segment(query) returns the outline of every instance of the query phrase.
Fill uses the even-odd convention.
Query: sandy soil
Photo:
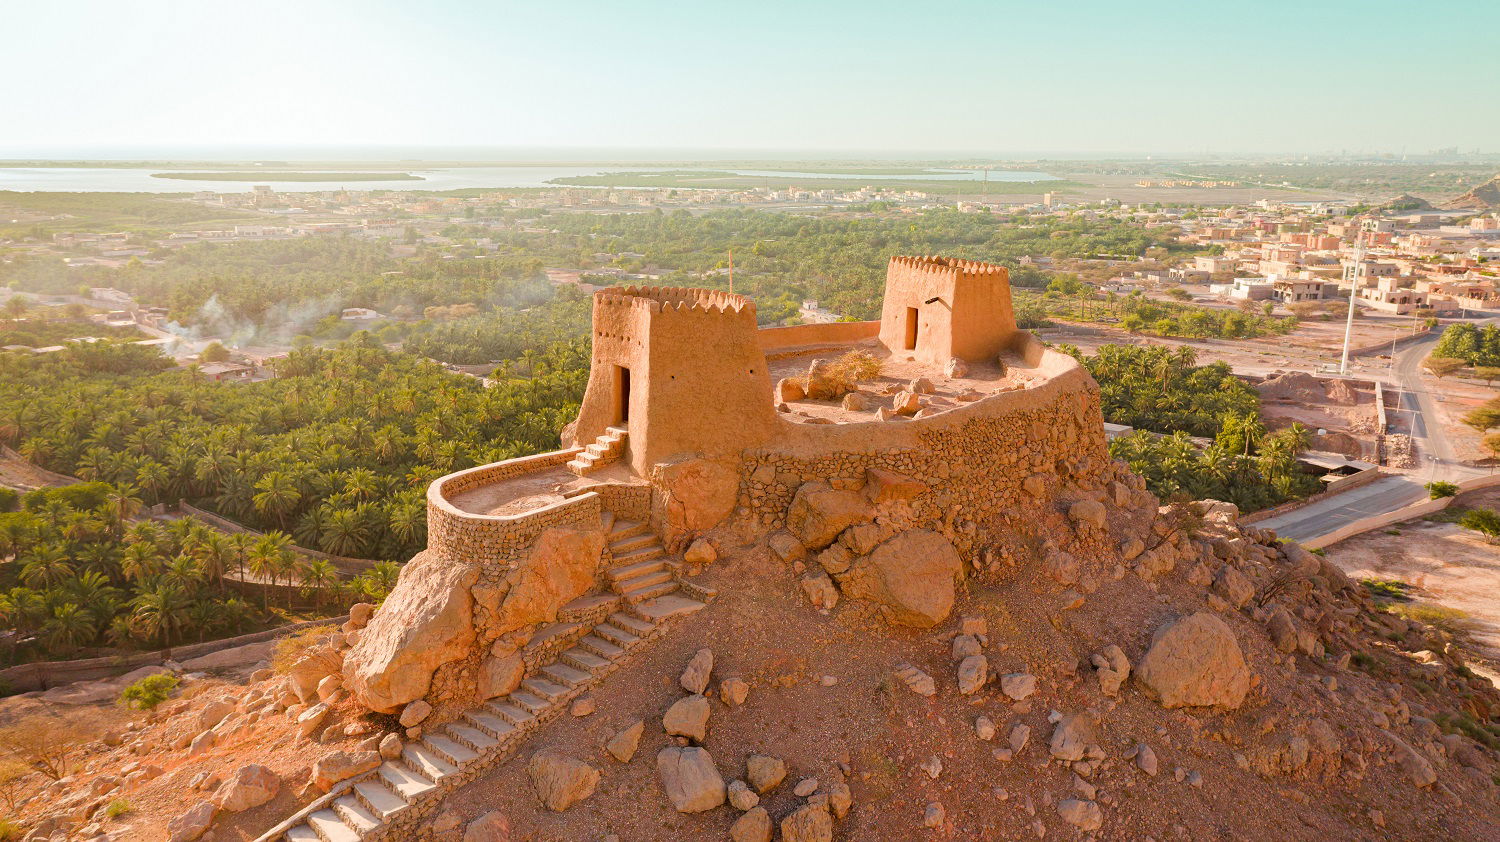
[[[1500,666],[1500,547],[1486,540],[1482,535],[1454,524],[1415,520],[1361,535],[1326,548],[1327,557],[1353,577],[1404,581],[1416,588],[1412,595],[1419,602],[1428,602],[1459,610],[1468,616],[1461,624],[1470,630],[1477,644],[1486,648],[1492,661],[1491,667]],[[1463,495],[1454,504],[1466,507],[1500,508],[1500,489],[1490,489]]]

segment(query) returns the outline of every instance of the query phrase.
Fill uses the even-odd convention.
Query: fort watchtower
[[[738,454],[742,449],[771,437],[777,427],[770,378],[757,336],[756,311],[752,300],[732,293],[690,288],[623,286],[600,291],[594,295],[592,369],[574,435],[579,443],[588,443],[614,426],[628,429],[627,460],[634,471],[643,475],[651,465],[677,454],[696,452],[712,455]]]
[[[1010,343],[1017,330],[1011,300],[1008,272],[1004,267],[967,260],[930,256],[895,256],[889,262],[880,329],[880,341],[894,354],[909,353],[919,360],[941,366],[953,358],[971,361],[991,360]]]

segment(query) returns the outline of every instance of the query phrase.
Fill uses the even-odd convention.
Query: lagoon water
[[[157,170],[146,168],[49,167],[27,168],[0,168],[0,190],[59,192],[123,192],[190,193],[200,191],[225,192],[249,192],[256,184],[265,184],[280,192],[315,192],[344,189],[355,190],[449,190],[467,188],[546,188],[554,178],[629,172],[729,172],[752,177],[779,178],[835,179],[848,181],[850,188],[881,181],[919,180],[934,181],[981,181],[986,178],[980,170],[932,170],[921,175],[841,174],[680,167],[560,166],[540,167],[518,166],[514,167],[461,167],[442,169],[413,169],[407,171],[423,180],[325,182],[231,181],[184,180],[152,177]],[[1039,172],[990,170],[988,180],[998,182],[1027,182],[1056,180],[1055,176]],[[211,164],[195,171],[212,171]]]

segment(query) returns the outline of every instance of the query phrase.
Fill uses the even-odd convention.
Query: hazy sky
[[[1425,151],[1446,145],[1500,152],[1500,0],[1307,0],[1234,3],[1217,0],[1044,0],[976,2],[852,0],[486,0],[255,0],[0,0],[0,155],[70,155],[89,150],[378,145],[1034,152]]]

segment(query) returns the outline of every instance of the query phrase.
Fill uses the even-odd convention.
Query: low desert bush
[[[127,798],[118,798],[111,801],[105,808],[105,814],[108,818],[113,819],[126,814],[132,811],[133,807]]]
[[[181,680],[169,673],[157,673],[140,679],[124,689],[119,700],[124,705],[140,710],[151,710],[166,700],[179,685]]]

